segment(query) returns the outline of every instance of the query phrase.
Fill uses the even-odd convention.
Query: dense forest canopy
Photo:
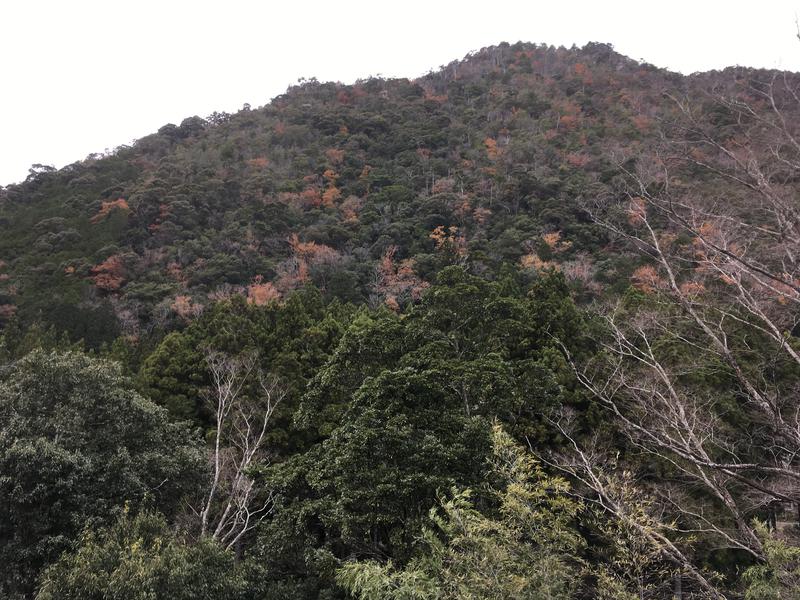
[[[172,123],[130,145],[59,169],[34,164],[27,181],[0,189],[0,594],[15,599],[173,598],[290,599],[796,598],[800,583],[800,195],[800,75],[742,68],[684,76],[633,61],[601,43],[568,49],[517,43],[485,48],[415,80],[369,78],[350,85],[304,80],[265,106]]]

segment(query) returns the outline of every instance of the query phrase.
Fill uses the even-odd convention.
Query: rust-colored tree
[[[97,288],[106,292],[113,292],[119,290],[125,281],[125,267],[122,258],[118,255],[111,255],[105,261],[91,268],[92,280]]]
[[[413,259],[406,259],[397,264],[395,257],[398,249],[397,245],[390,245],[383,253],[376,269],[376,275],[373,287],[374,292],[388,306],[394,310],[399,310],[401,301],[415,301],[420,299],[424,290],[429,287],[429,283],[422,280],[415,274]]]
[[[101,201],[101,207],[98,213],[93,216],[89,221],[94,224],[104,220],[114,209],[127,213],[131,211],[127,201],[123,198],[117,198],[119,199],[108,201]]]
[[[247,302],[256,306],[264,306],[280,299],[280,294],[274,284],[270,282],[264,282],[262,275],[257,275],[247,289]]]

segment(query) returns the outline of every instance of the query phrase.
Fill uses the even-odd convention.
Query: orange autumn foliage
[[[263,306],[280,299],[280,294],[276,287],[270,282],[263,282],[262,276],[259,275],[254,278],[252,283],[247,287],[247,302],[256,306]]]
[[[276,288],[281,292],[285,293],[290,291],[309,281],[310,278],[308,264],[305,260],[295,257],[291,257],[278,268],[278,278],[275,284]]]
[[[643,223],[646,217],[646,203],[644,199],[636,197],[638,198],[633,198],[629,204],[627,211],[627,216],[629,224],[633,226],[637,226]]]
[[[340,254],[334,249],[329,246],[311,241],[309,242],[301,242],[297,234],[292,234],[288,240],[290,246],[295,256],[304,260],[311,264],[332,263],[339,260]]]
[[[492,213],[491,209],[483,207],[479,207],[474,209],[473,213],[473,217],[476,222],[481,225],[485,224]]]
[[[706,290],[705,286],[702,283],[694,281],[689,281],[682,283],[679,287],[681,294],[688,296],[697,296],[705,292]]]
[[[461,218],[463,218],[472,213],[472,206],[469,199],[465,196],[460,196],[458,199],[451,203],[450,203],[453,209],[454,214]]]
[[[450,193],[454,188],[455,184],[455,180],[449,176],[436,180],[431,189],[431,193],[433,194]]]
[[[188,281],[188,278],[183,271],[179,263],[173,261],[168,264],[166,268],[167,274],[174,280],[184,285],[185,286]]]
[[[102,220],[111,213],[112,210],[117,209],[127,212],[131,211],[126,200],[122,198],[119,198],[111,201],[102,201],[100,211],[90,219],[91,224],[97,223]]]
[[[425,90],[424,97],[425,100],[432,101],[437,103],[442,104],[448,100],[448,96],[447,93],[441,95],[437,95],[428,90]]]
[[[584,85],[591,85],[593,81],[592,75],[588,67],[585,63],[578,63],[573,66],[573,71],[577,77],[579,77]]]
[[[382,255],[377,268],[377,281],[375,287],[375,291],[384,297],[386,305],[395,310],[399,310],[398,296],[407,295],[417,301],[429,284],[418,277],[415,273],[413,259],[406,259],[396,265],[394,257],[398,249],[397,245],[389,245]]]
[[[363,205],[363,200],[354,195],[350,195],[338,206],[344,222],[347,223],[353,223],[358,222],[359,213]]]
[[[646,293],[652,293],[659,289],[663,289],[666,284],[660,277],[656,268],[651,265],[644,265],[637,268],[632,275],[631,279],[634,287]]]
[[[498,148],[498,144],[496,140],[492,138],[488,137],[484,141],[484,145],[486,149],[487,155],[490,160],[494,161],[498,159],[502,153],[502,149]]]
[[[113,255],[91,269],[92,279],[96,287],[101,290],[109,292],[118,290],[124,282],[124,265],[122,260],[118,255]]]
[[[322,195],[322,205],[326,207],[333,207],[337,201],[341,198],[341,193],[339,189],[334,186],[331,186],[325,190],[325,191]]]
[[[578,116],[570,114],[566,114],[560,116],[558,123],[559,128],[570,130],[575,128],[578,123]]]
[[[322,198],[320,190],[316,187],[309,187],[301,192],[300,197],[304,207],[316,207],[320,206],[322,202]]]
[[[542,239],[552,252],[562,252],[568,249],[572,246],[572,241],[562,240],[562,233],[559,231],[554,231],[542,235]]]
[[[344,150],[335,148],[331,148],[325,151],[325,155],[330,162],[335,165],[342,163],[344,156]]]
[[[200,315],[203,309],[202,305],[192,302],[191,296],[185,295],[177,295],[171,305],[171,309],[183,319],[187,321]]]
[[[464,256],[466,253],[466,240],[464,236],[460,231],[459,227],[455,226],[446,227],[442,225],[435,228],[428,237],[433,239],[437,250],[452,250],[458,256]]]
[[[557,247],[560,241],[562,235],[560,231],[554,231],[556,232],[547,233],[542,235],[542,239],[549,248],[553,250]]]
[[[310,280],[310,267],[315,265],[334,264],[342,260],[339,252],[327,245],[314,242],[302,242],[296,234],[292,234],[288,239],[292,254],[278,269],[278,277],[275,286],[278,291],[284,293],[296,288]]]
[[[694,241],[695,245],[698,246],[702,245],[702,240],[704,239],[712,243],[718,244],[723,243],[723,237],[722,232],[716,224],[707,221],[702,223],[697,230],[698,236]]]
[[[395,312],[399,312],[400,308],[399,302],[397,301],[396,297],[392,296],[387,296],[384,302],[387,307],[391,310]]]
[[[552,268],[557,268],[553,263],[542,259],[534,252],[524,255],[520,259],[520,264],[521,268],[531,270],[540,271]]]

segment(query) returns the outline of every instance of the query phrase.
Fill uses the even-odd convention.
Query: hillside
[[[3,267],[0,301],[2,318],[56,325],[93,347],[120,334],[137,336],[157,322],[160,328],[194,315],[216,299],[242,293],[256,303],[279,297],[311,281],[329,296],[356,302],[409,303],[445,264],[468,262],[475,272],[495,272],[503,262],[518,263],[537,254],[546,262],[552,253],[541,236],[559,232],[562,239],[559,261],[568,263],[577,277],[608,282],[618,277],[616,266],[597,259],[605,240],[578,209],[579,198],[612,193],[617,161],[639,153],[657,136],[654,123],[670,114],[662,92],[700,91],[731,74],[686,78],[631,61],[599,43],[575,50],[508,44],[483,50],[414,81],[367,79],[350,85],[304,81],[262,108],[184,119],[107,156],[90,157],[58,171],[38,169],[23,183],[0,192],[0,257]]]
[[[800,75],[742,68],[683,76],[628,59],[602,43],[567,49],[519,43],[486,48],[414,80],[370,78],[350,85],[304,80],[263,107],[185,119],[104,156],[93,156],[58,171],[38,164],[25,182],[0,190],[0,565],[0,596],[14,598],[236,599],[683,599],[790,598],[800,586],[800,206]]]

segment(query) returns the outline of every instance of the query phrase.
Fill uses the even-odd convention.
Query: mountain
[[[0,319],[54,326],[94,348],[120,335],[137,336],[190,319],[215,300],[240,294],[259,304],[310,282],[342,301],[401,304],[413,301],[443,265],[467,261],[475,272],[494,272],[503,263],[550,261],[555,253],[576,277],[605,284],[618,277],[618,266],[599,256],[605,237],[582,213],[578,199],[610,193],[619,171],[615,162],[639,153],[658,136],[656,124],[673,110],[664,94],[699,93],[736,75],[739,71],[685,77],[625,58],[603,43],[568,49],[517,43],[484,49],[415,80],[370,78],[350,85],[305,80],[262,108],[186,119],[103,156],[91,156],[57,171],[34,166],[26,182],[0,190]]]
[[[568,49],[518,43],[486,48],[415,80],[370,78],[350,85],[304,80],[262,108],[185,119],[105,156],[93,156],[60,170],[35,164],[26,182],[0,190],[0,569],[0,596],[12,598],[330,598],[571,598],[784,598],[800,587],[800,486],[800,207],[800,75],[742,68],[684,76],[633,61],[600,44]]]

